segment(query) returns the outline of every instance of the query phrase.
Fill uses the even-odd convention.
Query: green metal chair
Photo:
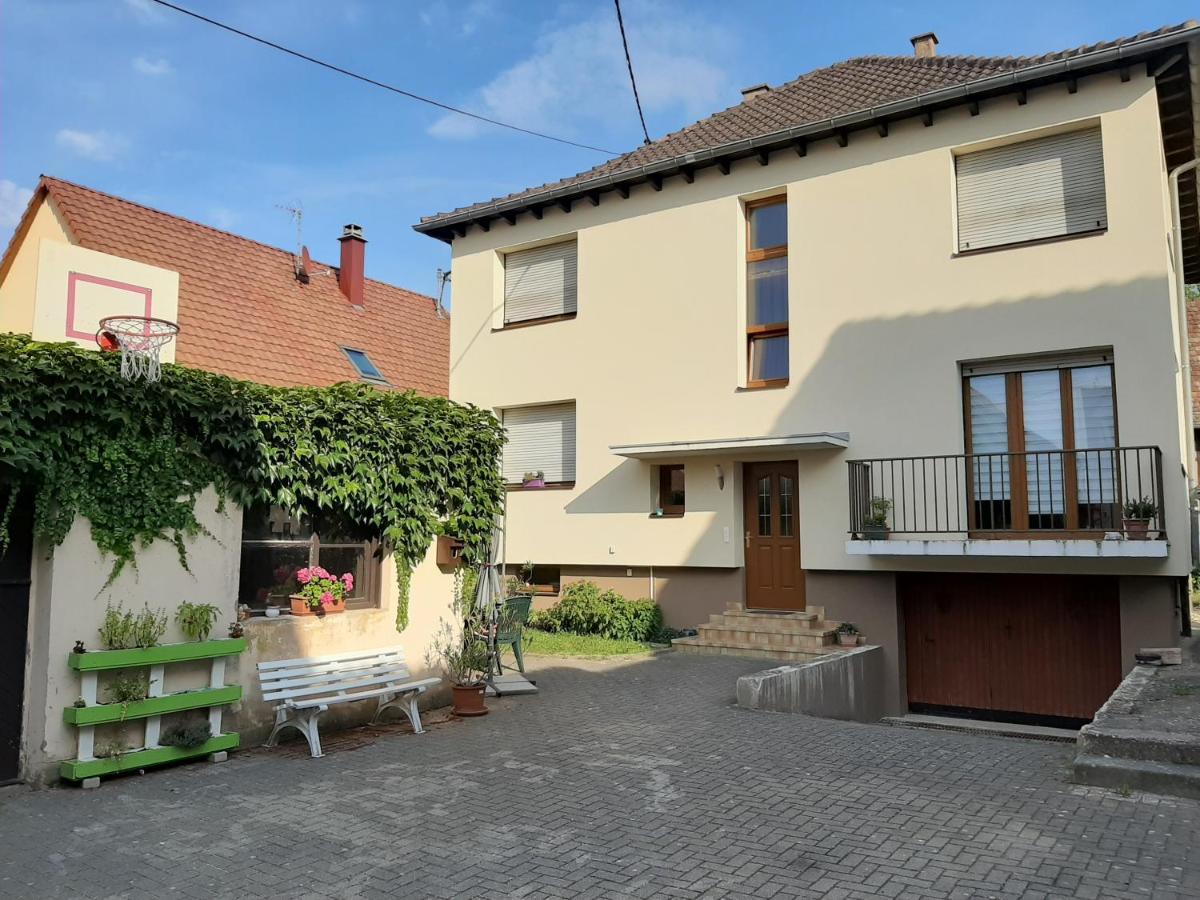
[[[532,603],[532,595],[519,595],[508,598],[505,602],[500,615],[496,640],[497,651],[496,656],[496,664],[500,674],[504,671],[501,662],[503,648],[507,646],[511,647],[517,664],[518,671],[525,673],[523,658],[523,629],[529,617]]]

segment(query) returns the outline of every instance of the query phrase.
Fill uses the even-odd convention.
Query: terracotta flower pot
[[[857,634],[840,633],[836,636],[838,637],[838,642],[840,646],[851,647],[857,646],[859,635]]]
[[[1126,535],[1129,540],[1148,540],[1149,519],[1143,518],[1123,518],[1123,527]]]
[[[301,596],[297,595],[290,595],[291,614],[297,616],[310,616],[319,614],[309,606],[307,600]],[[325,615],[345,612],[345,600],[341,599],[324,608]]]
[[[482,682],[474,685],[460,685],[456,684],[452,686],[454,715],[462,717],[469,717],[486,715],[489,711],[485,704],[485,686]]]

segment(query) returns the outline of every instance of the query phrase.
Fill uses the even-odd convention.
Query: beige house
[[[887,661],[886,707],[1044,721],[1086,721],[1132,664],[1136,648],[1176,642],[1191,564],[1187,468],[1192,462],[1186,340],[1179,284],[1200,279],[1194,176],[1169,174],[1195,157],[1194,99],[1200,29],[1191,24],[1036,58],[939,56],[933,34],[913,38],[913,56],[854,58],[773,87],[747,89],[743,103],[575,177],[422,220],[416,229],[452,244],[455,292],[450,397],[496,409],[509,429],[507,561],[535,563],[535,580],[549,587],[586,577],[660,602],[671,626],[696,626],[734,602],[752,610],[822,612],[831,621],[856,623]],[[763,645],[750,616],[704,628],[691,648],[751,652]],[[1182,228],[1171,225],[1176,179]]]

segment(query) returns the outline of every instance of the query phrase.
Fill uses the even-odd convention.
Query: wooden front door
[[[0,614],[5,625],[0,631],[0,785],[15,781],[19,778],[22,738],[23,708],[32,551],[32,504],[19,501],[8,524],[9,542],[6,550],[0,557]]]
[[[1090,720],[1122,679],[1118,579],[1106,576],[942,573],[903,573],[897,576],[897,589],[903,610],[909,708],[914,712],[947,713],[1004,721],[1062,720],[1048,724],[1077,724]]]
[[[798,482],[796,461],[745,464],[743,484],[744,504],[746,594],[746,607],[754,609],[800,611],[805,609],[805,581],[801,563],[798,511]]]

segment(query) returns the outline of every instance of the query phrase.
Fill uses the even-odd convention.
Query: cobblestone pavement
[[[199,764],[106,782],[99,790],[0,791],[0,897],[529,897],[1165,897],[1200,897],[1200,803],[1070,785],[1065,781],[1070,745],[846,723],[740,710],[732,705],[735,676],[762,668],[762,661],[666,654],[618,663],[537,662],[540,696],[503,699],[487,718],[438,726],[423,736],[390,732],[373,742],[351,740],[319,761],[281,750],[242,752],[223,765]]]

